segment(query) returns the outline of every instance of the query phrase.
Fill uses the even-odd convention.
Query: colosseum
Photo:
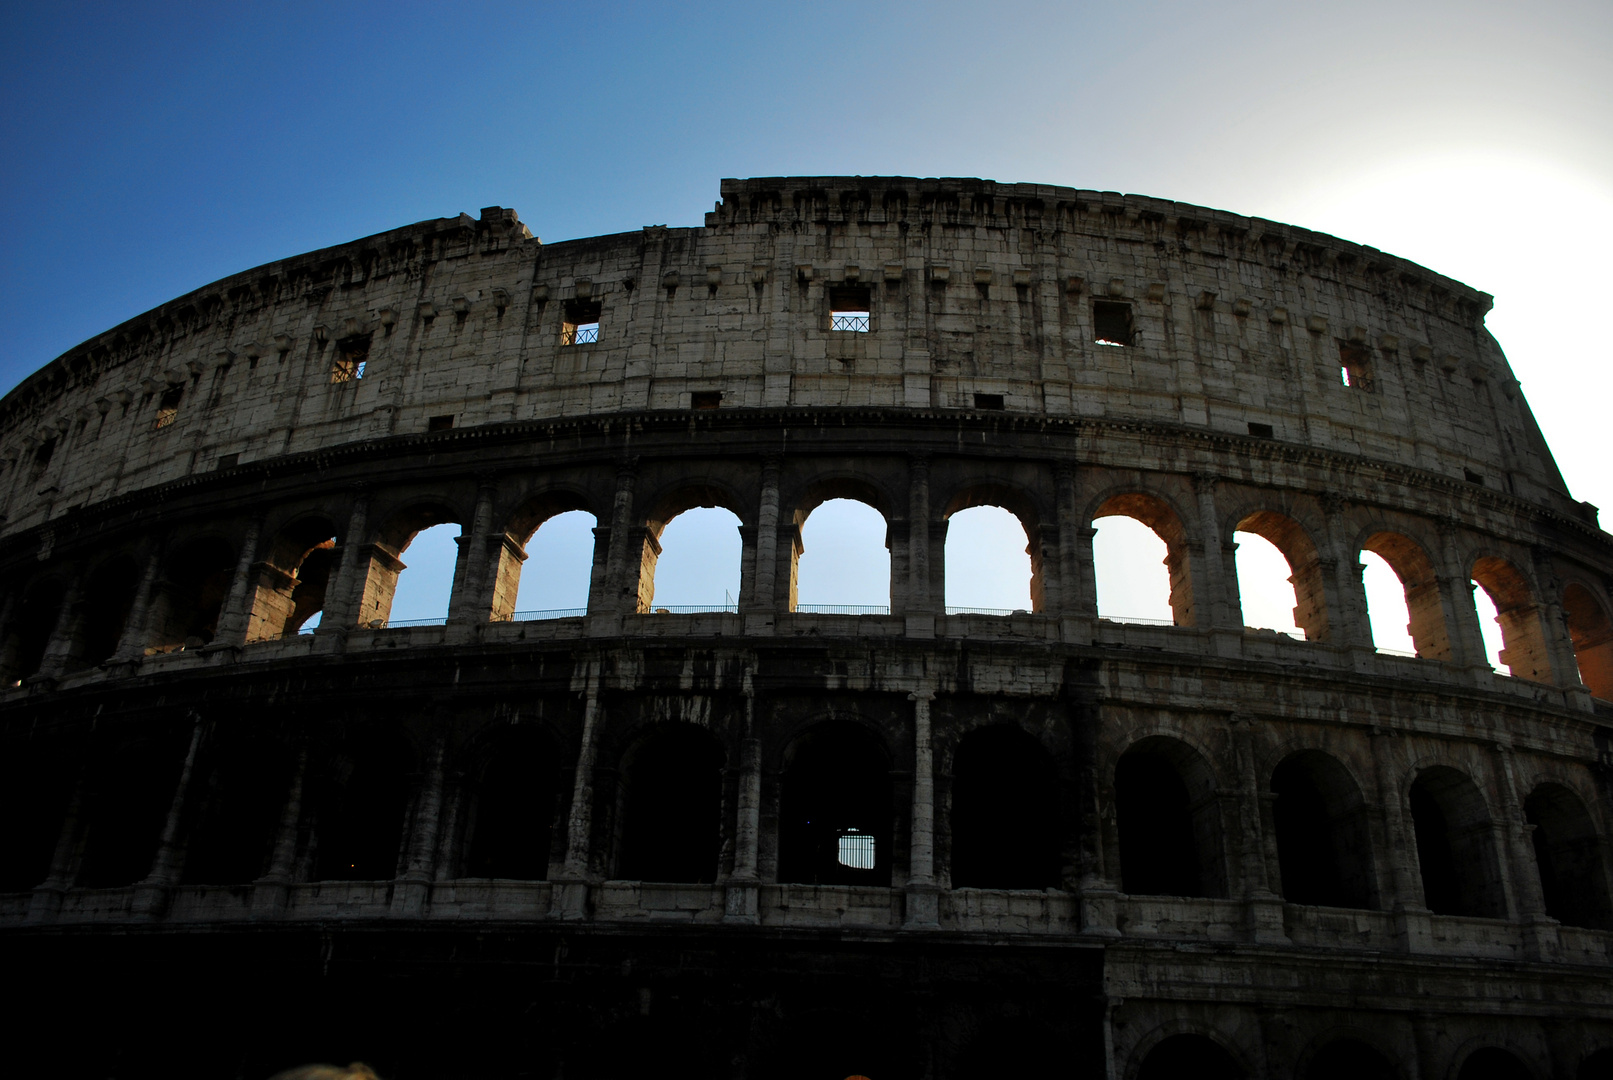
[[[706,222],[543,245],[508,208],[425,222],[241,272],[137,317],[60,356],[0,401],[0,670],[5,812],[0,931],[14,988],[12,1045],[70,1063],[63,1075],[261,1078],[302,1062],[366,1060],[385,1078],[697,1076],[925,1080],[988,1076],[1589,1080],[1613,1075],[1613,540],[1567,489],[1485,319],[1491,297],[1384,252],[1278,223],[1133,195],[960,178],[727,179]],[[883,516],[891,570],[888,606],[851,614],[797,604],[803,524],[830,499],[858,500]],[[965,612],[945,604],[948,518],[979,505],[1011,511],[1029,538],[1030,610]],[[725,507],[741,521],[737,600],[701,612],[656,606],[655,574],[666,524],[696,507]],[[1171,624],[1099,617],[1094,523],[1133,518],[1163,540]],[[576,510],[595,518],[586,610],[528,612],[517,592],[529,545],[548,520]],[[413,537],[445,522],[461,529],[447,619],[426,626],[388,621]],[[1269,539],[1289,562],[1301,637],[1244,627],[1235,534]],[[1375,647],[1363,583],[1364,552],[1385,559],[1403,584],[1415,656]],[[1492,667],[1481,634],[1478,595],[1493,601],[1505,647]]]

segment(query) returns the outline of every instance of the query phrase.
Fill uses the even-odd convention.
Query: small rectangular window
[[[216,467],[218,470],[222,470],[234,467],[237,465],[239,458],[239,453],[230,453],[218,457]]]
[[[1466,481],[1481,486],[1485,486],[1485,480],[1484,476],[1471,470],[1465,469],[1464,473]]]
[[[1005,407],[1004,394],[974,393],[973,397],[975,408],[979,410],[1003,410]]]
[[[1269,439],[1274,438],[1274,430],[1273,425],[1253,422],[1249,422],[1247,426],[1249,435],[1259,438]]]
[[[870,332],[871,300],[871,289],[865,286],[841,286],[830,289],[830,322],[832,331],[866,333]]]
[[[448,415],[436,416],[428,418],[428,432],[433,432],[447,430],[453,428],[454,424],[454,415]]]
[[[602,309],[601,301],[570,300],[565,302],[562,326],[561,345],[568,346],[597,343],[598,339]]]
[[[176,421],[178,408],[183,395],[183,387],[174,387],[164,392],[159,399],[157,414],[153,426],[153,430],[159,430],[170,426]]]
[[[1371,355],[1368,350],[1345,343],[1340,344],[1340,372],[1343,385],[1356,389],[1370,392],[1373,388],[1373,381],[1371,363]]]
[[[1110,346],[1130,346],[1133,342],[1132,314],[1130,303],[1114,301],[1095,301],[1093,305],[1094,339],[1095,344]]]
[[[716,409],[720,407],[723,392],[717,391],[691,392],[691,409]]]
[[[330,383],[343,383],[363,378],[372,336],[366,334],[347,338],[337,343],[330,373]]]

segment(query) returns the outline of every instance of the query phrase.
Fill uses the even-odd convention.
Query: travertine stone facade
[[[1034,1070],[1149,1080],[1185,1066],[1224,1076],[1599,1077],[1613,1054],[1613,789],[1613,540],[1567,491],[1483,317],[1490,298],[1390,255],[1276,223],[1134,196],[972,180],[781,178],[728,181],[705,224],[541,245],[508,209],[420,224],[242,273],[167,304],[67,353],[0,400],[0,700],[7,813],[0,938],[39,993],[22,1026],[44,1032],[86,976],[141,970],[149,988],[73,1012],[101,1032],[105,1070],[145,1071],[149,1029],[182,1014],[235,1047],[229,1060],[176,1050],[173,1075],[261,1077],[306,1057],[369,1057],[389,1076],[619,1076],[686,1067],[725,1075],[946,1078]],[[889,613],[839,616],[795,610],[801,523],[829,498],[858,498],[885,516],[892,565]],[[948,516],[986,503],[1015,513],[1029,538],[1034,611],[995,615],[949,611],[944,603]],[[686,509],[714,504],[741,519],[742,589],[734,611],[656,613],[654,577],[663,526]],[[1091,525],[1112,514],[1140,519],[1167,544],[1173,627],[1098,618]],[[535,529],[573,509],[598,522],[586,616],[522,619],[518,581]],[[417,530],[444,521],[463,529],[446,624],[389,626],[392,594]],[[1303,640],[1243,628],[1234,555],[1238,530],[1268,537],[1290,561]],[[1359,564],[1364,550],[1384,556],[1405,584],[1415,658],[1374,648]],[[1472,597],[1479,586],[1496,602],[1508,674],[1490,669]],[[867,330],[834,330],[833,311],[866,312]]]

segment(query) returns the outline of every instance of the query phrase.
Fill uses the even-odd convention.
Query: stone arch
[[[1012,724],[988,724],[971,730],[960,739],[952,756],[950,831],[951,882],[954,888],[1041,889],[1059,886],[1061,873],[1061,839],[1058,825],[1059,781],[1056,763],[1041,742]]]
[[[1047,560],[1044,556],[1043,522],[1053,520],[1050,515],[1046,515],[1035,496],[1019,484],[992,478],[978,478],[964,482],[943,502],[942,525],[941,592],[945,596],[945,524],[954,515],[964,510],[987,506],[997,507],[1006,511],[1018,521],[1027,538],[1026,553],[1029,559],[1030,571],[1029,592],[1032,612],[1042,612],[1046,605]]]
[[[61,578],[54,573],[32,579],[22,590],[14,613],[5,629],[3,658],[4,685],[15,686],[22,680],[40,672],[61,614],[61,608],[66,596],[66,588]]]
[[[890,885],[893,859],[892,755],[883,738],[870,726],[851,719],[824,719],[799,731],[783,749],[779,819],[779,881],[785,883]]]
[[[1446,764],[1419,768],[1407,794],[1425,905],[1437,914],[1494,918],[1507,918],[1507,903],[1491,815],[1481,790],[1468,775]]]
[[[1282,896],[1291,903],[1367,909],[1376,908],[1376,879],[1366,802],[1359,784],[1340,760],[1321,750],[1307,749],[1287,754],[1272,772],[1269,786],[1276,798],[1273,814],[1278,852]]]
[[[1590,1053],[1583,1058],[1576,1073],[1576,1080],[1605,1080],[1606,1076],[1613,1075],[1613,1048],[1603,1048]]]
[[[1195,626],[1197,619],[1192,573],[1191,543],[1183,515],[1170,500],[1159,494],[1135,490],[1119,490],[1101,497],[1091,509],[1086,519],[1089,527],[1100,518],[1121,515],[1136,520],[1154,532],[1166,544],[1167,554],[1165,565],[1169,576],[1171,605],[1175,626]]]
[[[1325,577],[1318,548],[1306,526],[1286,512],[1261,508],[1244,513],[1236,519],[1232,532],[1251,532],[1272,543],[1284,556],[1292,572],[1290,579],[1295,592],[1294,625],[1304,632],[1308,641],[1326,641],[1330,632],[1330,619],[1326,597]]]
[[[1114,800],[1119,847],[1119,873],[1122,891],[1130,894],[1217,897],[1227,895],[1223,834],[1218,786],[1210,760],[1183,740],[1167,735],[1151,735],[1132,743],[1119,757],[1114,768]]]
[[[562,838],[561,816],[568,797],[560,749],[549,731],[535,723],[502,725],[480,738],[462,754],[464,777],[457,873],[459,877],[545,880]]]
[[[1333,1031],[1316,1040],[1303,1057],[1303,1065],[1295,1074],[1303,1080],[1402,1080],[1403,1074],[1391,1056],[1380,1050],[1366,1033],[1353,1031],[1345,1033]]]
[[[1582,682],[1592,695],[1607,701],[1613,701],[1613,619],[1609,615],[1608,608],[1592,589],[1579,582],[1569,582],[1563,591],[1563,609]]]
[[[316,778],[314,804],[315,880],[392,880],[398,872],[407,835],[406,820],[420,762],[414,747],[399,734],[367,726],[355,727],[325,747]]]
[[[236,546],[221,536],[208,534],[172,546],[165,561],[152,602],[145,633],[147,652],[159,653],[203,647],[215,637],[236,564]]]
[[[86,785],[80,830],[76,884],[90,889],[129,886],[149,876],[184,764],[191,727],[175,723],[148,736],[110,741],[98,748]]]
[[[1126,1080],[1174,1080],[1189,1076],[1197,1080],[1243,1080],[1253,1075],[1241,1050],[1218,1032],[1204,1026],[1175,1021],[1161,1026],[1141,1039],[1130,1055],[1125,1072]]]
[[[788,558],[788,610],[795,611],[798,607],[800,558],[805,554],[804,529],[811,514],[826,502],[837,499],[849,500],[868,507],[880,515],[887,525],[883,544],[888,554],[891,548],[890,522],[895,501],[886,489],[869,477],[848,473],[839,473],[816,478],[802,489],[794,499],[790,519],[793,529],[790,535]],[[894,574],[887,583],[887,605],[890,601],[894,583]]]
[[[1482,1046],[1467,1053],[1455,1075],[1456,1080],[1535,1080],[1535,1072],[1519,1057],[1511,1051],[1495,1046]]]
[[[238,885],[253,881],[267,871],[295,765],[295,748],[254,718],[210,725],[193,782],[194,788],[186,803],[189,820],[182,880],[189,884]]]
[[[103,560],[88,573],[82,596],[82,612],[76,637],[76,667],[90,667],[106,662],[116,654],[127,630],[139,585],[140,571],[133,557],[127,553],[117,553]]]
[[[357,626],[384,627],[390,619],[393,602],[401,573],[408,567],[400,558],[421,531],[440,525],[457,524],[463,528],[466,519],[461,510],[438,498],[425,497],[407,501],[384,517],[374,539],[360,557],[360,565],[365,566],[363,590],[356,619]],[[460,543],[452,582],[455,588],[462,585],[467,554],[467,544]]]
[[[740,520],[740,529],[755,523],[752,505],[730,486],[706,476],[697,482],[683,481],[669,487],[648,501],[649,511],[645,514],[637,542],[629,541],[628,560],[638,557],[636,612],[643,614],[653,609],[657,565],[662,551],[660,540],[668,524],[679,515],[696,508],[719,508],[727,510]]]
[[[1525,818],[1532,827],[1532,841],[1547,914],[1567,925],[1607,930],[1613,928],[1613,905],[1610,901],[1605,849],[1590,812],[1578,795],[1562,784],[1547,782],[1537,785],[1523,803]]]
[[[1385,529],[1374,529],[1359,542],[1359,550],[1372,552],[1386,561],[1399,579],[1404,591],[1409,620],[1407,628],[1418,656],[1444,661],[1452,660],[1451,641],[1435,566],[1421,543],[1401,532]]]
[[[281,527],[271,540],[263,559],[254,568],[255,583],[246,641],[274,640],[292,635],[325,606],[330,579],[336,564],[338,530],[331,517],[321,512],[311,512],[297,516]]]
[[[593,515],[597,531],[599,518],[594,500],[582,489],[560,486],[526,497],[507,518],[504,530],[491,541],[498,545],[492,572],[493,577],[489,615],[492,621],[508,621],[516,611],[523,565],[528,557],[527,546],[540,528],[551,519],[565,513],[579,511]],[[590,567],[590,596],[595,592],[596,578],[603,574],[606,551],[596,545]]]
[[[1510,561],[1498,555],[1481,555],[1472,560],[1470,578],[1485,590],[1495,607],[1503,641],[1500,659],[1514,677],[1545,683],[1552,682],[1552,673],[1544,630],[1535,598],[1535,591],[1526,576]]]
[[[81,768],[71,747],[50,744],[36,733],[0,744],[0,892],[20,892],[39,886],[50,873],[77,778]]]
[[[659,882],[706,883],[715,881],[720,871],[720,857],[723,841],[723,771],[727,756],[722,745],[707,728],[697,724],[675,721],[653,724],[625,750],[618,772],[614,878]]]

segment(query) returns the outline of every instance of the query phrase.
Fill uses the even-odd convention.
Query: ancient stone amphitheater
[[[168,303],[67,352],[0,401],[0,663],[6,810],[0,936],[15,993],[11,1042],[97,1075],[262,1076],[303,1061],[366,1059],[385,1076],[1077,1077],[1564,1078],[1612,1076],[1613,540],[1568,492],[1484,318],[1491,297],[1383,252],[1272,222],[1137,196],[972,180],[801,178],[727,181],[707,222],[543,245],[505,208],[422,223],[246,271]],[[886,519],[892,581],[885,614],[797,611],[796,573],[806,517],[834,497],[866,502]],[[1011,510],[1029,536],[1033,610],[989,615],[945,608],[948,516],[984,504]],[[742,590],[729,610],[657,611],[653,586],[663,527],[699,506],[725,506],[742,521]],[[1095,601],[1093,522],[1121,514],[1165,541],[1174,626],[1104,620]],[[586,613],[518,618],[525,546],[550,517],[576,509],[598,520]],[[416,533],[445,521],[463,528],[446,623],[389,626],[392,596]],[[1269,538],[1289,560],[1303,640],[1243,627],[1233,536]],[[1360,553],[1385,558],[1404,583],[1415,657],[1373,647]],[[1505,645],[1500,672],[1487,661],[1473,589],[1493,599]]]

